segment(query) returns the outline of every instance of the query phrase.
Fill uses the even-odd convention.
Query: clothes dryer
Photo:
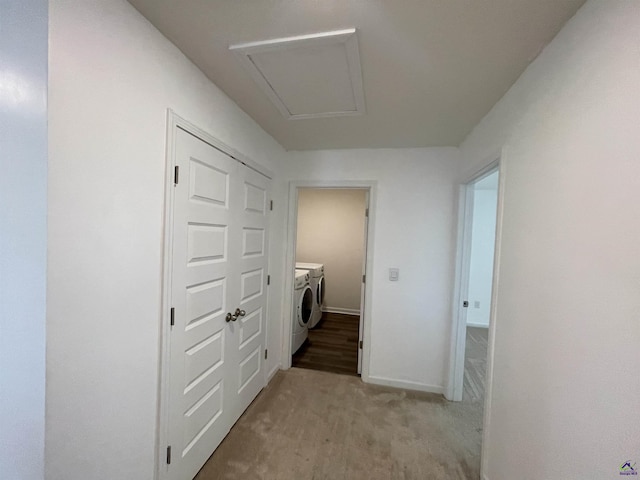
[[[322,317],[322,310],[324,303],[325,282],[324,277],[324,265],[317,263],[310,263],[296,262],[296,269],[308,270],[310,278],[310,286],[313,292],[313,310],[309,328],[314,328],[320,321]]]
[[[308,326],[311,319],[313,307],[313,293],[309,285],[309,273],[305,270],[295,270],[292,321],[292,354],[296,352],[302,345],[308,336]]]

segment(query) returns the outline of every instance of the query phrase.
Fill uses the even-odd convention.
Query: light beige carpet
[[[240,419],[198,475],[195,480],[241,479],[246,480],[369,480],[388,479],[421,480],[479,479],[479,464],[482,429],[482,404],[478,402],[449,403],[441,396],[387,388],[365,384],[357,377],[294,368],[278,373]]]

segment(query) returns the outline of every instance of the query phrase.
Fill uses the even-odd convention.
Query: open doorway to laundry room
[[[360,374],[362,366],[361,344],[363,329],[364,285],[365,280],[369,190],[364,188],[308,188],[297,189],[297,208],[294,293],[292,319],[293,336],[292,341],[292,366],[350,375]],[[313,296],[313,306],[311,311],[305,311],[304,285],[307,281]]]

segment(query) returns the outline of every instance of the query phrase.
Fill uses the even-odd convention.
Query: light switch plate
[[[389,271],[389,280],[392,281],[398,281],[399,279],[399,269],[397,268],[390,268]]]

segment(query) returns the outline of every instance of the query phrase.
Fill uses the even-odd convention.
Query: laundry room
[[[292,317],[292,366],[351,375],[360,374],[359,348],[362,332],[361,317],[364,298],[364,282],[368,202],[368,190],[363,188],[298,188],[296,254],[296,269]]]

